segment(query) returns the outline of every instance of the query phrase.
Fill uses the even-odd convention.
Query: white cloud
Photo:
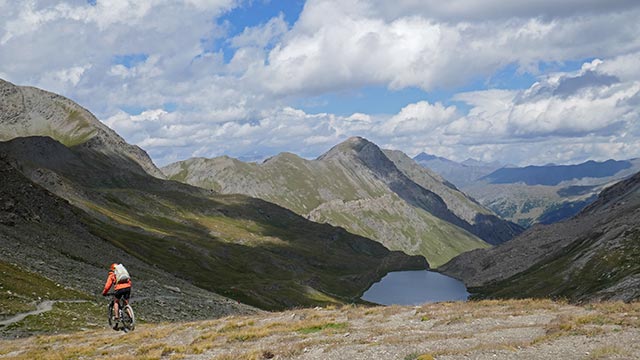
[[[236,48],[247,47],[256,47],[263,48],[269,45],[283,35],[288,29],[288,25],[284,19],[284,15],[280,12],[279,16],[272,18],[265,24],[258,26],[245,28],[242,33],[236,36],[230,40],[231,45]]]
[[[381,133],[388,133],[396,135],[403,135],[429,132],[437,128],[450,123],[455,118],[457,118],[455,106],[444,107],[440,102],[432,105],[425,101],[420,102],[408,105],[402,109],[399,114],[395,115],[391,119],[380,126]]]
[[[640,112],[637,105],[629,102],[640,93],[640,82],[636,81],[621,82],[619,79],[605,76],[598,72],[600,68],[611,69],[607,61],[598,60],[586,64],[576,73],[554,74],[536,83],[524,91],[480,91],[456,95],[456,99],[467,103],[473,106],[467,116],[458,119],[447,128],[447,134],[467,135],[468,141],[487,141],[482,138],[490,133],[504,139],[560,136],[565,137],[580,137],[595,133],[613,133],[612,127],[625,128],[640,118]],[[614,58],[613,64],[627,64]],[[640,53],[635,59],[640,62]]]
[[[509,64],[515,63],[525,71],[537,71],[539,61],[556,62],[591,56],[595,53],[608,57],[618,55],[640,47],[640,24],[636,20],[640,15],[640,8],[628,2],[618,2],[607,7],[592,1],[585,8],[605,8],[609,11],[594,12],[585,17],[583,11],[567,12],[565,18],[525,17],[513,17],[476,21],[463,20],[443,21],[425,15],[434,7],[434,2],[424,5],[425,12],[401,13],[397,17],[385,18],[381,10],[388,7],[385,2],[310,0],[299,20],[276,47],[269,52],[266,63],[261,66],[253,62],[244,77],[276,94],[319,93],[368,85],[385,85],[393,89],[416,86],[425,90],[461,85],[478,76],[486,76]],[[519,4],[513,11],[536,15],[538,7]],[[453,10],[469,5],[469,12],[480,6],[458,1]],[[551,11],[565,6],[545,2],[541,7]],[[419,2],[408,1],[407,8],[420,7]],[[623,12],[615,11],[624,8],[631,8]]]
[[[517,17],[531,18],[535,17],[556,18],[595,13],[618,11],[637,7],[638,3],[633,0],[611,0],[607,1],[593,0],[568,0],[560,1],[554,0],[518,1],[486,0],[482,1],[470,0],[451,0],[447,1],[431,0],[398,0],[391,2],[384,0],[373,0],[372,11],[379,16],[389,18],[417,15],[447,21],[463,21],[497,19]]]
[[[47,88],[58,87],[54,84],[64,83],[59,85],[65,85],[76,86],[79,82],[86,71],[91,68],[91,64],[87,64],[83,66],[75,66],[67,69],[63,69],[47,73],[43,77],[43,82],[49,82],[52,84]]]
[[[81,0],[8,2],[0,0],[0,76],[19,84],[38,86],[67,95],[99,115],[128,141],[144,147],[159,164],[194,156],[228,155],[260,158],[286,150],[313,158],[349,136],[362,135],[383,146],[399,149],[413,155],[426,150],[461,161],[468,157],[524,163],[559,162],[595,158],[640,156],[639,142],[640,74],[640,9],[637,1],[610,0],[528,1],[453,1],[308,0],[296,24],[287,24],[282,14],[260,25],[248,27],[232,39],[226,39],[226,26],[217,24],[217,18],[226,11],[242,4],[242,0],[99,0],[94,7]],[[599,58],[584,65],[580,71],[540,75],[538,83],[525,90],[490,89],[458,94],[453,98],[469,107],[423,101],[407,104],[396,114],[376,115],[363,112],[344,116],[328,113],[310,114],[291,105],[305,103],[306,97],[374,85],[397,89],[416,86],[426,91],[453,88],[486,78],[507,65],[538,74],[541,61],[550,66],[586,58]],[[233,55],[211,47],[222,42]],[[135,63],[125,61],[129,55],[140,55]]]

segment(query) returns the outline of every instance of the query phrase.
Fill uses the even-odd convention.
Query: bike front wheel
[[[115,324],[115,319],[113,311],[113,303],[112,303],[108,305],[107,310],[108,319],[109,327],[113,327]]]

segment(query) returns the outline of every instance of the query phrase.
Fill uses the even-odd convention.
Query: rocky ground
[[[353,307],[304,309],[275,313],[263,313],[247,316],[233,316],[215,320],[185,323],[141,324],[130,334],[116,333],[110,329],[0,341],[0,358],[33,359],[57,358],[182,359],[398,359],[406,360],[453,359],[640,359],[640,303],[607,302],[578,306],[544,300],[520,300],[516,301],[490,301],[428,304],[414,307]]]

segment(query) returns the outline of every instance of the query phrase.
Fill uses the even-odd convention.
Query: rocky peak
[[[130,159],[139,164],[144,171],[156,177],[164,177],[151,160],[146,152],[136,146],[129,144],[110,128],[105,125],[86,109],[69,99],[34,87],[17,86],[0,78],[0,142],[20,137],[39,136],[47,136],[63,144],[68,147],[81,146],[112,155],[116,155]]]
[[[372,170],[386,170],[385,172],[391,171],[396,168],[380,148],[375,144],[364,138],[360,137],[351,137],[343,142],[335,146],[318,158],[318,160],[325,161],[337,160],[340,161],[352,161],[357,159]]]
[[[369,145],[376,145],[364,138],[355,136],[357,137],[351,137],[341,143],[337,144],[324,154],[319,157],[318,156],[318,160],[322,160],[338,156],[343,156],[346,154],[356,154]]]

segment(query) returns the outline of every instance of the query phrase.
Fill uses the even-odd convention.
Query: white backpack
[[[126,282],[130,280],[130,276],[127,270],[122,264],[117,264],[114,270],[114,275],[115,273],[117,283],[122,283]]]

